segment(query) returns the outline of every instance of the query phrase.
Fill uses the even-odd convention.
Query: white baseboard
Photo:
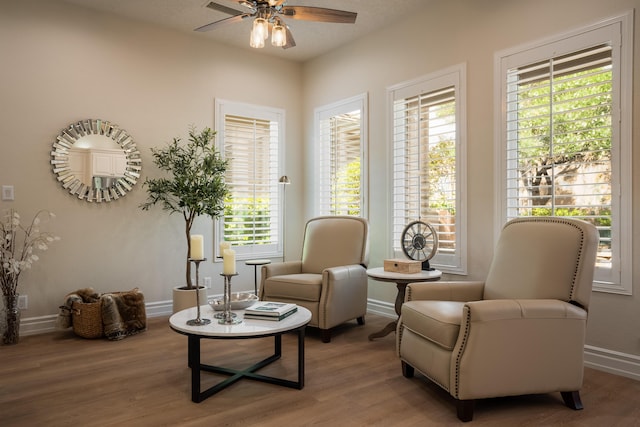
[[[56,323],[58,315],[48,315],[46,316],[26,318],[21,319],[20,326],[20,335],[23,336],[35,335],[45,333],[57,331]],[[155,317],[168,316],[172,314],[173,304],[171,300],[166,301],[145,303],[145,309],[148,318]]]
[[[640,380],[640,356],[633,355],[607,349],[586,345],[584,359],[585,366],[636,380]]]
[[[388,302],[371,299],[368,299],[367,312],[385,317],[394,318],[398,317],[395,311],[394,304]]]
[[[585,366],[640,381],[640,356],[633,355],[588,345],[585,345]],[[21,320],[20,329],[20,335],[27,336],[56,331],[56,324],[57,314],[37,317],[25,318]],[[390,318],[396,318],[394,304],[369,298],[366,312]],[[173,309],[172,300],[145,303],[147,317],[158,317],[171,315]]]
[[[154,302],[149,303],[145,303],[145,308],[147,317],[153,317],[170,316],[173,311],[173,303],[171,299],[166,301]]]
[[[21,319],[20,324],[20,336],[36,335],[43,333],[51,332],[56,330],[56,323],[57,315],[47,315],[49,316],[34,317]]]

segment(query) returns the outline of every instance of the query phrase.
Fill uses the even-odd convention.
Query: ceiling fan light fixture
[[[276,47],[281,47],[285,46],[287,42],[286,37],[286,31],[280,20],[277,20],[274,24],[272,31],[272,45]]]
[[[204,32],[230,24],[240,22],[247,18],[254,18],[250,34],[250,46],[254,48],[263,48],[269,36],[270,28],[272,26],[272,45],[286,49],[296,46],[293,36],[288,26],[284,25],[283,21],[280,17],[306,21],[337,23],[354,23],[358,13],[341,10],[308,6],[287,6],[287,0],[224,0],[230,2],[232,1],[249,10],[243,12],[219,3],[215,0],[207,0],[206,7],[215,11],[225,13],[230,16],[193,29],[195,31]]]

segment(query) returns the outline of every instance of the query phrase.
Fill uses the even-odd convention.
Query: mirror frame
[[[142,166],[141,156],[133,139],[126,131],[114,123],[98,119],[87,119],[72,124],[61,131],[53,145],[53,150],[51,154],[51,164],[57,179],[69,193],[89,202],[108,202],[124,196],[130,191],[139,179]],[[114,186],[102,189],[92,187],[83,183],[80,178],[75,176],[71,170],[69,160],[69,151],[78,140],[87,135],[103,135],[113,140],[124,151],[126,158],[124,177],[118,178]]]

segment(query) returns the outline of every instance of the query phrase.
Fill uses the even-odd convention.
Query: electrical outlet
[[[5,201],[10,201],[14,200],[14,187],[11,185],[3,185],[2,188],[2,200]]]
[[[212,283],[211,277],[205,277],[204,280],[204,287],[208,289],[211,289]]]
[[[28,296],[26,295],[19,295],[18,300],[18,309],[23,310],[29,309],[28,308]]]

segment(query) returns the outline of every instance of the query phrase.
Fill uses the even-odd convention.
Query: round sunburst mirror
[[[69,193],[89,202],[108,202],[124,196],[133,188],[140,176],[141,168],[141,156],[132,137],[123,129],[111,122],[98,119],[87,119],[70,125],[60,132],[53,144],[51,163],[57,179]]]

